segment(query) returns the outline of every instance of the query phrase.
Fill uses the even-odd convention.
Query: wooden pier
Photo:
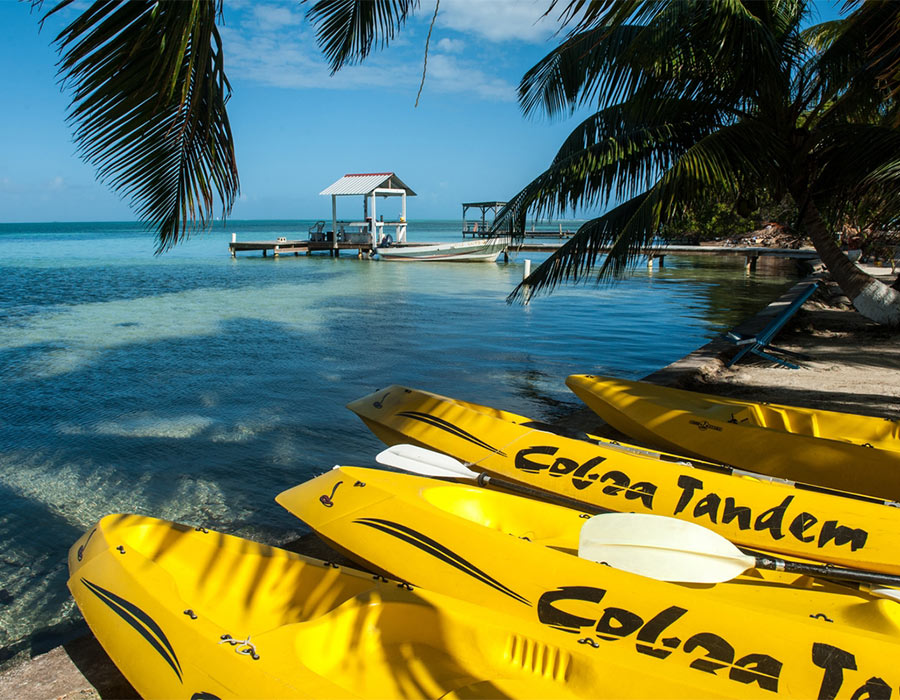
[[[814,249],[807,248],[801,249],[725,246],[670,245],[646,252],[648,267],[663,266],[666,257],[670,255],[710,255],[743,256],[747,269],[754,269],[759,258],[764,256],[805,261],[817,260],[819,256]],[[301,254],[326,253],[336,257],[343,251],[353,250],[359,258],[373,255],[373,245],[369,243],[339,241],[336,248],[331,240],[309,240],[280,238],[275,241],[237,241],[233,239],[229,244],[229,252],[233,258],[240,252],[261,252],[263,257],[276,257],[292,254],[297,256]],[[560,249],[564,242],[523,242],[510,245],[503,254],[504,261],[508,261],[510,254],[523,252],[552,253]],[[394,242],[392,247],[403,247],[411,245],[435,245],[427,242],[399,243]],[[609,253],[610,247],[602,247],[600,253]]]
[[[369,243],[347,242],[339,242],[336,248],[332,241],[286,240],[280,240],[274,241],[238,241],[232,240],[229,244],[230,257],[235,258],[238,252],[261,252],[263,257],[276,257],[292,254],[297,256],[301,254],[310,255],[317,252],[326,252],[333,256],[339,256],[341,251],[355,250],[358,257],[372,254],[373,246]]]
[[[723,246],[670,245],[651,250],[646,253],[648,267],[653,267],[654,260],[658,261],[658,266],[663,266],[665,257],[669,255],[724,255],[741,256],[745,258],[745,266],[749,269],[754,269],[759,258],[764,256],[791,259],[801,261],[810,261],[819,259],[819,254],[813,249],[808,248],[798,249],[755,247]],[[507,252],[542,252],[553,253],[561,248],[563,243],[523,243],[511,245]],[[610,253],[610,246],[600,248],[601,253]]]

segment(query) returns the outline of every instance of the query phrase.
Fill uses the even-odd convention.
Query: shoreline
[[[822,288],[805,303],[777,336],[776,344],[809,356],[797,370],[782,368],[750,355],[730,369],[724,364],[735,351],[735,345],[718,337],[678,360],[644,377],[644,381],[718,395],[769,400],[775,403],[811,405],[832,410],[896,417],[900,414],[900,332],[877,327],[860,316],[832,282],[820,272],[813,275],[823,281]],[[0,696],[27,699],[55,698],[59,700],[107,698],[137,698],[136,694],[90,633],[23,661],[0,672]],[[586,407],[555,420],[556,424],[610,437],[635,442],[611,429]],[[764,327],[802,282],[735,327],[735,331],[749,335]],[[334,560],[339,558],[311,533],[282,546],[318,558]],[[889,277],[886,268],[865,268],[877,276]]]
[[[816,272],[796,284],[758,313],[732,329],[743,335],[752,335],[758,331],[793,298],[799,287],[811,279],[820,279],[821,287],[788,322],[774,340],[778,346],[807,356],[796,370],[778,366],[750,353],[732,368],[725,364],[736,352],[735,345],[720,336],[671,364],[640,379],[664,386],[723,396],[890,418],[900,417],[900,330],[885,329],[862,317],[827,274]],[[556,422],[581,431],[634,443],[634,439],[617,432],[585,406]],[[894,278],[887,268],[862,266],[869,274],[889,282]]]

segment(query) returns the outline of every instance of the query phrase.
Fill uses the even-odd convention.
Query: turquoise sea
[[[401,383],[549,420],[580,406],[563,382],[569,373],[596,372],[638,378],[685,355],[775,298],[793,278],[790,265],[745,274],[742,258],[668,258],[664,269],[646,270],[613,287],[565,287],[526,306],[506,304],[505,297],[522,276],[526,256],[535,266],[543,256],[521,253],[507,264],[393,263],[354,258],[228,256],[232,231],[241,240],[305,237],[311,222],[233,221],[155,257],[153,237],[129,223],[0,224],[0,560],[0,661],[44,650],[85,630],[65,586],[67,549],[95,520],[110,512],[136,512],[208,527],[272,543],[288,541],[304,529],[272,500],[277,493],[339,463],[370,465],[381,445],[344,405],[389,383]],[[459,240],[459,221],[412,221],[409,240]]]

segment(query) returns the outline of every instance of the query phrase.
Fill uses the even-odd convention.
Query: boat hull
[[[732,474],[729,468],[702,462],[690,463],[671,457],[660,458],[611,441],[595,443],[550,433],[526,417],[396,385],[347,405],[386,444],[410,443],[448,454],[468,463],[473,471],[484,471],[543,491],[576,500],[596,509],[672,516],[706,526],[741,546],[777,552],[783,556],[819,561],[854,568],[900,575],[900,510],[863,497],[771,481],[748,475]]]
[[[410,245],[375,248],[380,259],[388,261],[424,262],[428,261],[459,262],[494,262],[509,244],[509,238],[502,238],[479,239],[430,245]]]
[[[99,642],[143,698],[445,698],[723,697],[701,674],[676,669],[674,674],[651,666],[626,649],[610,649],[601,654],[572,635],[462,601],[239,538],[146,517],[113,514],[102,520],[75,544],[70,553],[70,590]]]
[[[781,478],[893,500],[900,501],[900,421],[740,400],[658,386],[650,383],[591,375],[572,375],[566,380],[570,389],[607,423],[633,438],[653,445]]]
[[[853,658],[853,674],[837,697],[851,697],[869,678],[880,678],[892,687],[900,684],[900,674],[893,665],[893,650],[900,651],[895,602],[875,599],[842,587],[809,582],[795,586],[773,579],[746,577],[732,583],[700,588],[653,580],[573,556],[538,542],[572,545],[585,514],[539,503],[530,504],[518,497],[414,476],[350,467],[339,467],[279,495],[277,500],[320,534],[354,556],[413,584],[477,603],[582,642],[607,651],[627,651],[647,669],[666,669],[674,674],[693,673],[706,690],[739,697],[777,693],[794,697],[819,697],[824,677],[822,659],[839,651]]]

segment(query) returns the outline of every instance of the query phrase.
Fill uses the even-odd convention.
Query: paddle
[[[503,489],[544,501],[548,501],[579,510],[596,514],[613,512],[604,508],[556,494],[470,470],[467,466],[457,459],[435,451],[409,444],[400,444],[387,448],[376,456],[376,462],[420,475],[441,478],[463,478],[475,481],[479,486],[493,485]]]
[[[658,515],[630,513],[610,513],[591,518],[583,526],[580,535],[578,553],[580,557],[607,564],[615,568],[666,581],[697,583],[717,583],[730,580],[752,568],[780,571],[855,582],[900,585],[900,576],[781,559],[767,555],[744,552],[721,535],[698,524]],[[900,602],[900,590],[864,588],[868,593]]]
[[[716,583],[729,580],[751,568],[783,571],[837,580],[900,586],[900,576],[850,569],[824,564],[808,564],[760,554],[746,554],[721,535],[697,524],[665,516],[630,513],[606,513],[587,520],[581,531],[578,556],[608,564],[616,568],[661,580],[698,583]],[[378,453],[376,462],[422,475],[435,477],[472,479],[483,485],[491,483],[513,491],[574,505],[581,510],[601,510],[594,506],[474,472],[453,457],[412,445],[396,445]],[[877,589],[868,592],[900,601],[900,591]]]

